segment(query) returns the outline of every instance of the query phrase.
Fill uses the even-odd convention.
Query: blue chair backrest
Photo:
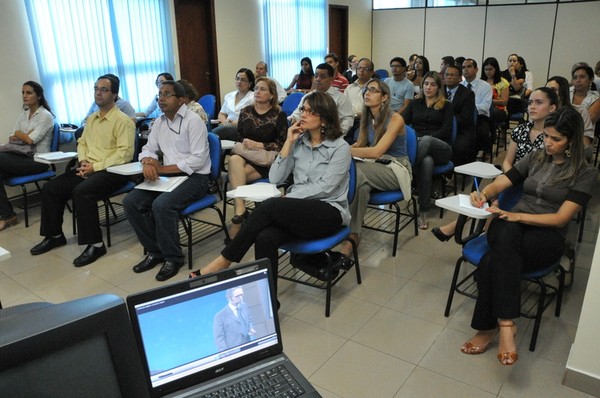
[[[417,136],[415,130],[411,126],[405,125],[405,130],[407,146],[408,155],[411,166],[415,166],[417,154]]]
[[[52,140],[51,142],[50,151],[55,152],[59,150],[60,140],[61,135],[60,130],[60,126],[59,124],[55,122],[53,126]]]
[[[214,182],[219,178],[221,163],[221,143],[219,138],[216,134],[212,133],[208,133],[208,139],[210,155],[211,165],[211,177]]]
[[[349,173],[349,189],[347,198],[349,204],[353,202],[355,196],[356,184],[356,167],[354,159],[351,159]]]
[[[288,117],[291,116],[294,111],[298,106],[301,100],[304,95],[304,93],[299,92],[295,92],[290,94],[284,99],[284,100],[282,104],[282,110]]]
[[[521,197],[523,193],[523,184],[518,185],[509,187],[499,194],[498,198],[499,206],[502,210],[509,211],[514,207]]]
[[[215,119],[216,117],[216,97],[212,94],[206,94],[199,99],[198,102],[203,108],[207,114],[210,120],[211,119]]]
[[[375,75],[376,73],[382,81],[384,79],[390,76],[387,70],[385,69],[378,69],[375,71]]]

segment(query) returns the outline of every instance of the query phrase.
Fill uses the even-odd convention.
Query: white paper
[[[266,198],[275,197],[281,195],[275,184],[265,183],[256,183],[237,187],[235,191],[235,197],[242,198]]]
[[[50,161],[62,160],[67,159],[71,159],[77,156],[77,152],[69,152],[55,151],[57,152],[37,153],[34,156],[37,158]]]
[[[459,194],[459,205],[462,207],[468,208],[474,210],[480,211],[484,214],[488,214],[488,212],[484,209],[488,209],[489,205],[486,201],[481,208],[476,207],[471,204],[469,195],[461,194]]]
[[[154,181],[145,181],[134,188],[139,189],[164,192],[171,192],[188,178],[187,176],[174,176],[172,177],[160,176],[158,180]]]

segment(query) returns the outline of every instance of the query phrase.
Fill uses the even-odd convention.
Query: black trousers
[[[471,325],[475,330],[488,330],[496,327],[498,319],[512,319],[520,317],[520,296],[521,274],[548,267],[560,259],[564,250],[564,238],[558,229],[525,225],[521,223],[504,221],[497,218],[492,221],[487,233],[487,239],[491,249],[483,256],[476,273],[476,278],[478,289],[478,294]]]
[[[122,186],[128,181],[129,177],[103,171],[94,172],[85,179],[76,175],[76,170],[70,170],[45,184],[42,190],[42,212],[40,232],[41,236],[55,236],[62,233],[63,216],[65,205],[69,199],[72,199],[77,215],[78,245],[84,245],[102,242],[102,232],[99,225],[98,200],[103,199]]]
[[[314,199],[272,198],[264,202],[255,209],[243,225],[240,231],[230,243],[225,247],[221,253],[225,258],[233,262],[239,262],[254,243],[256,259],[269,258],[276,279],[278,268],[278,249],[284,244],[298,238],[307,239],[316,239],[332,235],[342,226],[342,220],[339,210],[326,202]]]
[[[24,155],[6,152],[2,152],[0,155],[0,220],[11,218],[15,214],[6,193],[3,182],[7,179],[17,176],[23,176],[40,173],[47,171],[49,166],[45,164],[34,161],[33,159]]]

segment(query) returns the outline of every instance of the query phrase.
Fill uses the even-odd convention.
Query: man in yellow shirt
[[[106,253],[99,222],[97,201],[107,196],[127,182],[128,177],[107,172],[106,168],[131,161],[133,155],[135,127],[131,119],[115,106],[119,88],[119,79],[113,75],[102,75],[96,82],[94,88],[94,99],[100,110],[89,116],[82,136],[78,141],[78,151],[79,167],[69,171],[45,184],[42,190],[42,211],[40,235],[44,236],[44,240],[29,251],[34,255],[45,253],[52,249],[66,244],[66,239],[62,231],[63,216],[65,205],[71,198],[77,214],[78,245],[87,245],[83,252],[73,262],[76,267],[90,264]]]

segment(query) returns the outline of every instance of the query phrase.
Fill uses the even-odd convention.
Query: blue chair
[[[387,70],[385,69],[376,69],[374,73],[379,76],[379,79],[384,80],[384,79],[389,77],[389,74]]]
[[[559,260],[545,268],[532,272],[522,273],[521,308],[521,316],[531,319],[535,319],[529,349],[534,352],[540,326],[542,314],[556,297],[555,317],[560,316],[560,312],[565,284],[565,271]],[[461,257],[457,260],[451,284],[444,315],[448,318],[455,292],[471,298],[477,298],[476,282],[473,277],[476,272],[476,269],[459,281],[462,263],[467,262],[477,267],[485,253],[490,249],[485,234],[481,234],[482,224],[478,230],[464,239],[461,236],[466,216],[460,215],[457,230],[455,234],[457,243],[463,245]],[[499,195],[499,207],[503,209],[509,209],[516,204],[522,193],[522,187],[513,187]],[[548,284],[543,278],[555,274],[558,279],[558,286]],[[534,284],[537,289],[531,289]]]
[[[38,182],[51,179],[56,176],[56,169],[54,165],[52,165],[50,170],[40,173],[23,176],[17,176],[9,178],[3,182],[5,185],[10,187],[21,186],[22,190],[21,194],[14,196],[8,199],[13,199],[21,197],[23,198],[23,205],[25,220],[25,226],[29,227],[29,213],[28,194],[26,184],[34,183],[36,187],[37,192],[42,192]],[[54,152],[59,150],[60,136],[60,127],[58,123],[54,123],[50,150]]]
[[[223,231],[227,240],[229,236],[225,223],[224,215],[216,205],[220,200],[220,192],[214,194],[209,194],[189,205],[179,213],[181,223],[180,232],[180,244],[184,247],[188,247],[188,266],[191,271],[192,267],[193,257],[192,247],[193,245]],[[215,183],[220,176],[221,152],[221,144],[218,136],[212,133],[208,133],[208,139],[210,151],[211,169],[210,177]],[[211,208],[217,212],[219,217],[219,224],[192,217],[195,213],[208,208]]]
[[[353,240],[349,238],[350,232],[349,226],[344,226],[336,233],[330,236],[320,239],[308,240],[300,239],[287,243],[280,248],[284,251],[280,258],[280,265],[278,274],[278,278],[326,290],[326,303],[325,316],[330,317],[331,295],[331,290],[349,270],[340,269],[338,275],[331,279],[325,281],[312,277],[303,271],[294,267],[289,262],[281,267],[281,260],[288,254],[309,254],[326,253],[328,261],[326,274],[335,275],[333,267],[332,258],[329,254],[328,251],[345,240],[347,240],[352,244],[353,250],[354,265],[358,284],[361,284],[361,278],[356,244]],[[348,202],[351,203],[355,196],[356,182],[356,167],[352,159],[349,174],[350,181],[348,195]]]
[[[284,100],[281,106],[284,113],[286,113],[287,117],[290,117],[295,110],[298,106],[302,98],[306,94],[299,92],[293,92],[288,95]]]
[[[442,198],[446,196],[446,187],[447,189],[446,179],[442,176],[452,174],[454,169],[454,162],[450,161],[443,165],[439,165],[434,167],[433,172],[433,177],[441,176],[441,183],[442,193],[441,191]],[[451,136],[451,140],[450,144],[453,146],[456,140],[457,134],[457,121],[455,116],[453,116]],[[453,189],[455,196],[457,193],[457,185],[455,180]],[[440,218],[442,218],[444,209],[440,207]]]
[[[211,124],[210,120],[216,118],[216,97],[212,94],[206,94],[199,99],[198,102],[202,107],[205,111],[209,119],[207,123],[207,128],[210,133],[211,129]]]
[[[409,207],[412,201],[412,210],[406,213],[402,213],[398,203],[404,200],[404,196],[401,190],[387,191],[383,191],[372,190],[369,201],[369,209],[365,216],[363,223],[363,228],[374,230],[394,235],[393,250],[392,255],[395,257],[397,250],[397,244],[399,232],[409,225],[412,221],[414,225],[414,230],[415,236],[418,236],[417,204],[413,197],[408,204]],[[409,126],[405,126],[407,141],[407,147],[409,159],[414,170],[417,154],[417,137],[413,128]],[[394,217],[394,223],[390,222],[390,217]],[[400,221],[402,217],[405,217],[401,225]],[[389,209],[383,207],[389,205]]]

